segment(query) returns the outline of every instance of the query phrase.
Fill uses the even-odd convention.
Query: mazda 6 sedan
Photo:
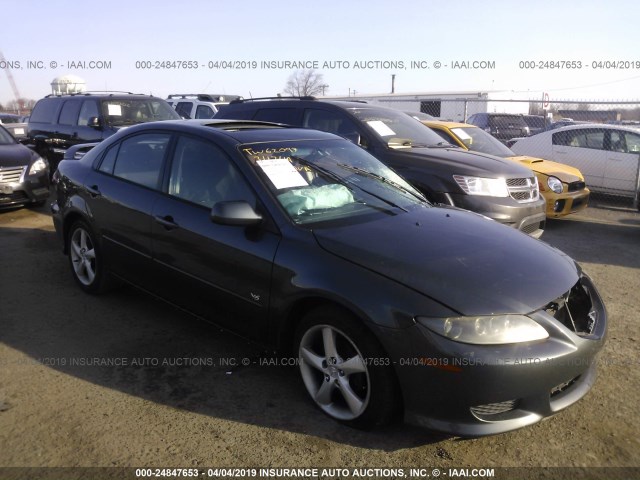
[[[334,420],[359,428],[372,428],[401,417],[410,423],[464,437],[500,433],[532,424],[576,402],[588,392],[595,380],[596,356],[604,341],[608,320],[602,300],[591,280],[571,258],[546,244],[488,218],[453,207],[434,206],[394,172],[348,140],[319,131],[246,121],[191,120],[141,124],[118,132],[78,159],[62,160],[55,175],[56,191],[52,209],[54,224],[78,287],[89,293],[103,292],[114,279],[128,282],[216,324],[296,357],[303,386],[316,406]]]

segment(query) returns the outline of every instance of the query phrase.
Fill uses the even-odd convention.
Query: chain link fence
[[[357,99],[408,112],[418,112],[431,116],[434,120],[474,124],[499,140],[513,151],[515,155],[541,158],[572,166],[580,170],[591,193],[591,204],[599,203],[638,209],[640,200],[640,101],[556,100],[549,101],[548,96],[536,100],[526,99],[492,98],[487,92],[457,96],[418,95],[358,96]]]

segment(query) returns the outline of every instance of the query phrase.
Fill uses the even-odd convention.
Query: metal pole
[[[636,186],[635,188],[636,190],[633,203],[633,208],[639,210],[640,210],[640,155],[638,155],[637,160],[638,158],[638,162],[636,176]]]

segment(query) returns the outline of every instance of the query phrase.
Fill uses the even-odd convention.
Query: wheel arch
[[[89,223],[85,215],[76,210],[74,210],[66,215],[63,220],[62,227],[63,247],[63,251],[65,255],[69,254],[68,244],[69,245],[68,239],[69,232],[73,224],[80,220]]]

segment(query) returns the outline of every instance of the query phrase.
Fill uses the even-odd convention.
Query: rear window
[[[57,110],[58,103],[58,99],[52,98],[44,99],[37,102],[30,116],[30,122],[37,123],[54,123],[55,121],[54,116]]]

